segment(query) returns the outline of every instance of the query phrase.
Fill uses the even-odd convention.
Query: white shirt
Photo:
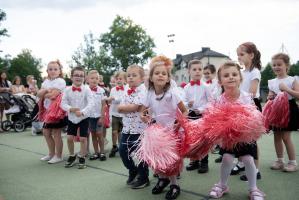
[[[163,94],[159,95],[156,95],[154,90],[152,90],[148,91],[147,96],[147,97],[144,102],[144,106],[149,108],[149,112],[154,119],[155,119],[157,123],[165,127],[172,127],[176,118],[176,113],[178,108],[178,104],[183,101],[182,100],[177,90],[170,88],[165,94],[163,98],[160,101],[156,98],[160,98],[164,95]]]
[[[279,84],[282,83],[283,83],[288,87],[292,89],[293,87],[294,81],[296,81],[295,77],[289,76],[285,77],[287,78],[280,79],[276,78],[274,79],[268,80],[268,86],[269,90],[275,93],[276,94],[277,94],[282,91],[279,88]],[[292,97],[292,96],[288,94],[288,99],[292,99],[295,97]]]
[[[72,91],[72,86],[66,88],[64,92],[62,97],[61,108],[68,113],[68,118],[72,123],[77,124],[84,119],[88,118],[92,110],[94,110],[94,105],[93,96],[89,86],[85,85],[81,85],[80,88],[81,88],[81,92],[76,91]],[[70,108],[79,108],[80,110],[83,114],[83,116],[77,117],[74,112],[70,113]]]
[[[102,101],[105,97],[105,90],[102,88],[98,86],[97,87],[97,91],[90,91],[92,92],[94,107],[92,110],[92,111],[89,116],[89,117],[94,118],[96,118],[101,117],[102,107]]]
[[[141,134],[145,128],[146,126],[146,124],[141,121],[139,112],[133,112],[124,114],[122,119],[123,123],[123,128],[122,133],[125,134]],[[129,88],[126,88],[126,91],[124,97],[120,104],[131,104],[142,105],[146,96],[146,89],[144,85],[142,84],[134,90],[136,90],[136,92],[130,95],[129,96],[127,92]]]
[[[214,78],[215,79],[210,80],[213,82],[211,83],[206,83],[205,81],[206,86],[208,87],[209,93],[210,94],[209,101],[217,99],[222,93],[222,89],[218,82],[218,80]]]
[[[255,96],[253,97],[255,98],[259,98],[260,96],[260,89],[261,75],[260,71],[256,68],[253,68],[251,71],[247,70],[245,70],[241,71],[243,79],[240,86],[240,90],[242,90],[248,93],[249,93],[251,82],[251,81],[256,80],[260,81],[259,82],[257,87],[257,91]]]
[[[60,78],[57,78],[52,80],[48,79],[47,79],[42,83],[41,88],[44,89],[57,89],[61,91],[62,93],[66,87],[66,83],[64,79]],[[48,109],[51,103],[51,100],[47,98],[44,101],[44,106],[47,110]]]
[[[252,95],[249,93],[245,92],[241,90],[240,91],[240,95],[238,99],[235,101],[242,104],[249,104],[254,105],[253,98],[252,100]],[[218,102],[223,103],[223,102],[227,102],[228,100],[224,95],[223,93],[218,99],[219,99]]]
[[[185,106],[191,110],[198,110],[202,113],[205,109],[206,107],[210,96],[208,87],[201,81],[201,82],[200,86],[195,84],[196,85],[191,86],[191,84],[189,83],[184,87],[185,95]],[[191,102],[189,101],[194,101],[194,103],[192,107],[190,109],[188,106],[188,102]]]
[[[123,85],[124,89],[125,90],[118,90],[117,92],[116,87],[113,87],[110,92],[110,97],[114,97],[114,100],[112,100],[110,108],[110,113],[112,116],[119,117],[123,117],[123,114],[118,112],[117,109],[117,108],[121,101],[123,99],[126,92],[128,88],[128,86],[127,85]]]

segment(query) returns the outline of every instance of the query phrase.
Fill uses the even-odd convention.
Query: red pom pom
[[[50,105],[45,114],[44,122],[47,123],[54,123],[58,122],[63,119],[66,115],[66,113],[60,106],[62,98],[62,94],[60,94],[60,95],[56,97],[56,99],[52,101]]]

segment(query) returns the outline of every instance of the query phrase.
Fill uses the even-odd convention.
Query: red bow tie
[[[91,89],[91,91],[97,92],[97,87],[94,87],[89,89]]]
[[[124,88],[123,86],[122,86],[116,86],[116,91],[122,90],[123,92]]]
[[[73,86],[72,87],[72,91],[75,92],[76,91],[81,92],[81,88],[79,86],[78,88]]]
[[[195,84],[199,86],[200,86],[200,80],[196,81],[190,81],[191,86],[195,85]]]
[[[129,88],[127,92],[128,94],[129,95],[130,95],[135,92],[136,92],[135,88],[130,88],[130,90]]]
[[[212,84],[212,80],[209,80],[205,82],[208,84]]]

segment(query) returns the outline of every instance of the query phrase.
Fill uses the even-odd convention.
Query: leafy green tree
[[[114,20],[109,32],[105,33],[101,35],[99,41],[102,45],[103,49],[105,52],[105,58],[111,60],[106,62],[110,64],[104,67],[112,69],[110,71],[122,70],[126,70],[129,65],[133,64],[137,64],[144,65],[148,59],[154,56],[154,52],[153,49],[155,45],[153,40],[140,25],[136,25],[132,20],[128,18],[124,18],[118,15]]]
[[[13,80],[14,76],[19,75],[22,79],[24,84],[25,84],[25,80],[27,75],[33,75],[39,84],[42,82],[41,71],[41,59],[35,58],[32,54],[30,50],[26,49],[24,49],[23,51],[10,61],[10,65],[7,72],[9,80]]]
[[[275,75],[273,71],[270,63],[268,63],[265,68],[261,73],[261,87],[267,87],[268,85],[268,80],[275,78]]]
[[[0,11],[0,37],[5,36],[9,36],[8,33],[7,29],[5,28],[1,28],[1,21],[7,20],[6,19],[6,14],[1,8]]]
[[[296,62],[298,63],[291,65],[290,69],[288,73],[290,76],[299,76],[299,61]]]

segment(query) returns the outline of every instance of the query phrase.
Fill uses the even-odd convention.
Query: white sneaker
[[[55,156],[50,160],[48,162],[49,164],[53,164],[58,163],[63,161],[63,159],[56,156]]]
[[[47,155],[43,157],[39,160],[44,161],[48,161],[52,159],[53,158],[49,155]]]

